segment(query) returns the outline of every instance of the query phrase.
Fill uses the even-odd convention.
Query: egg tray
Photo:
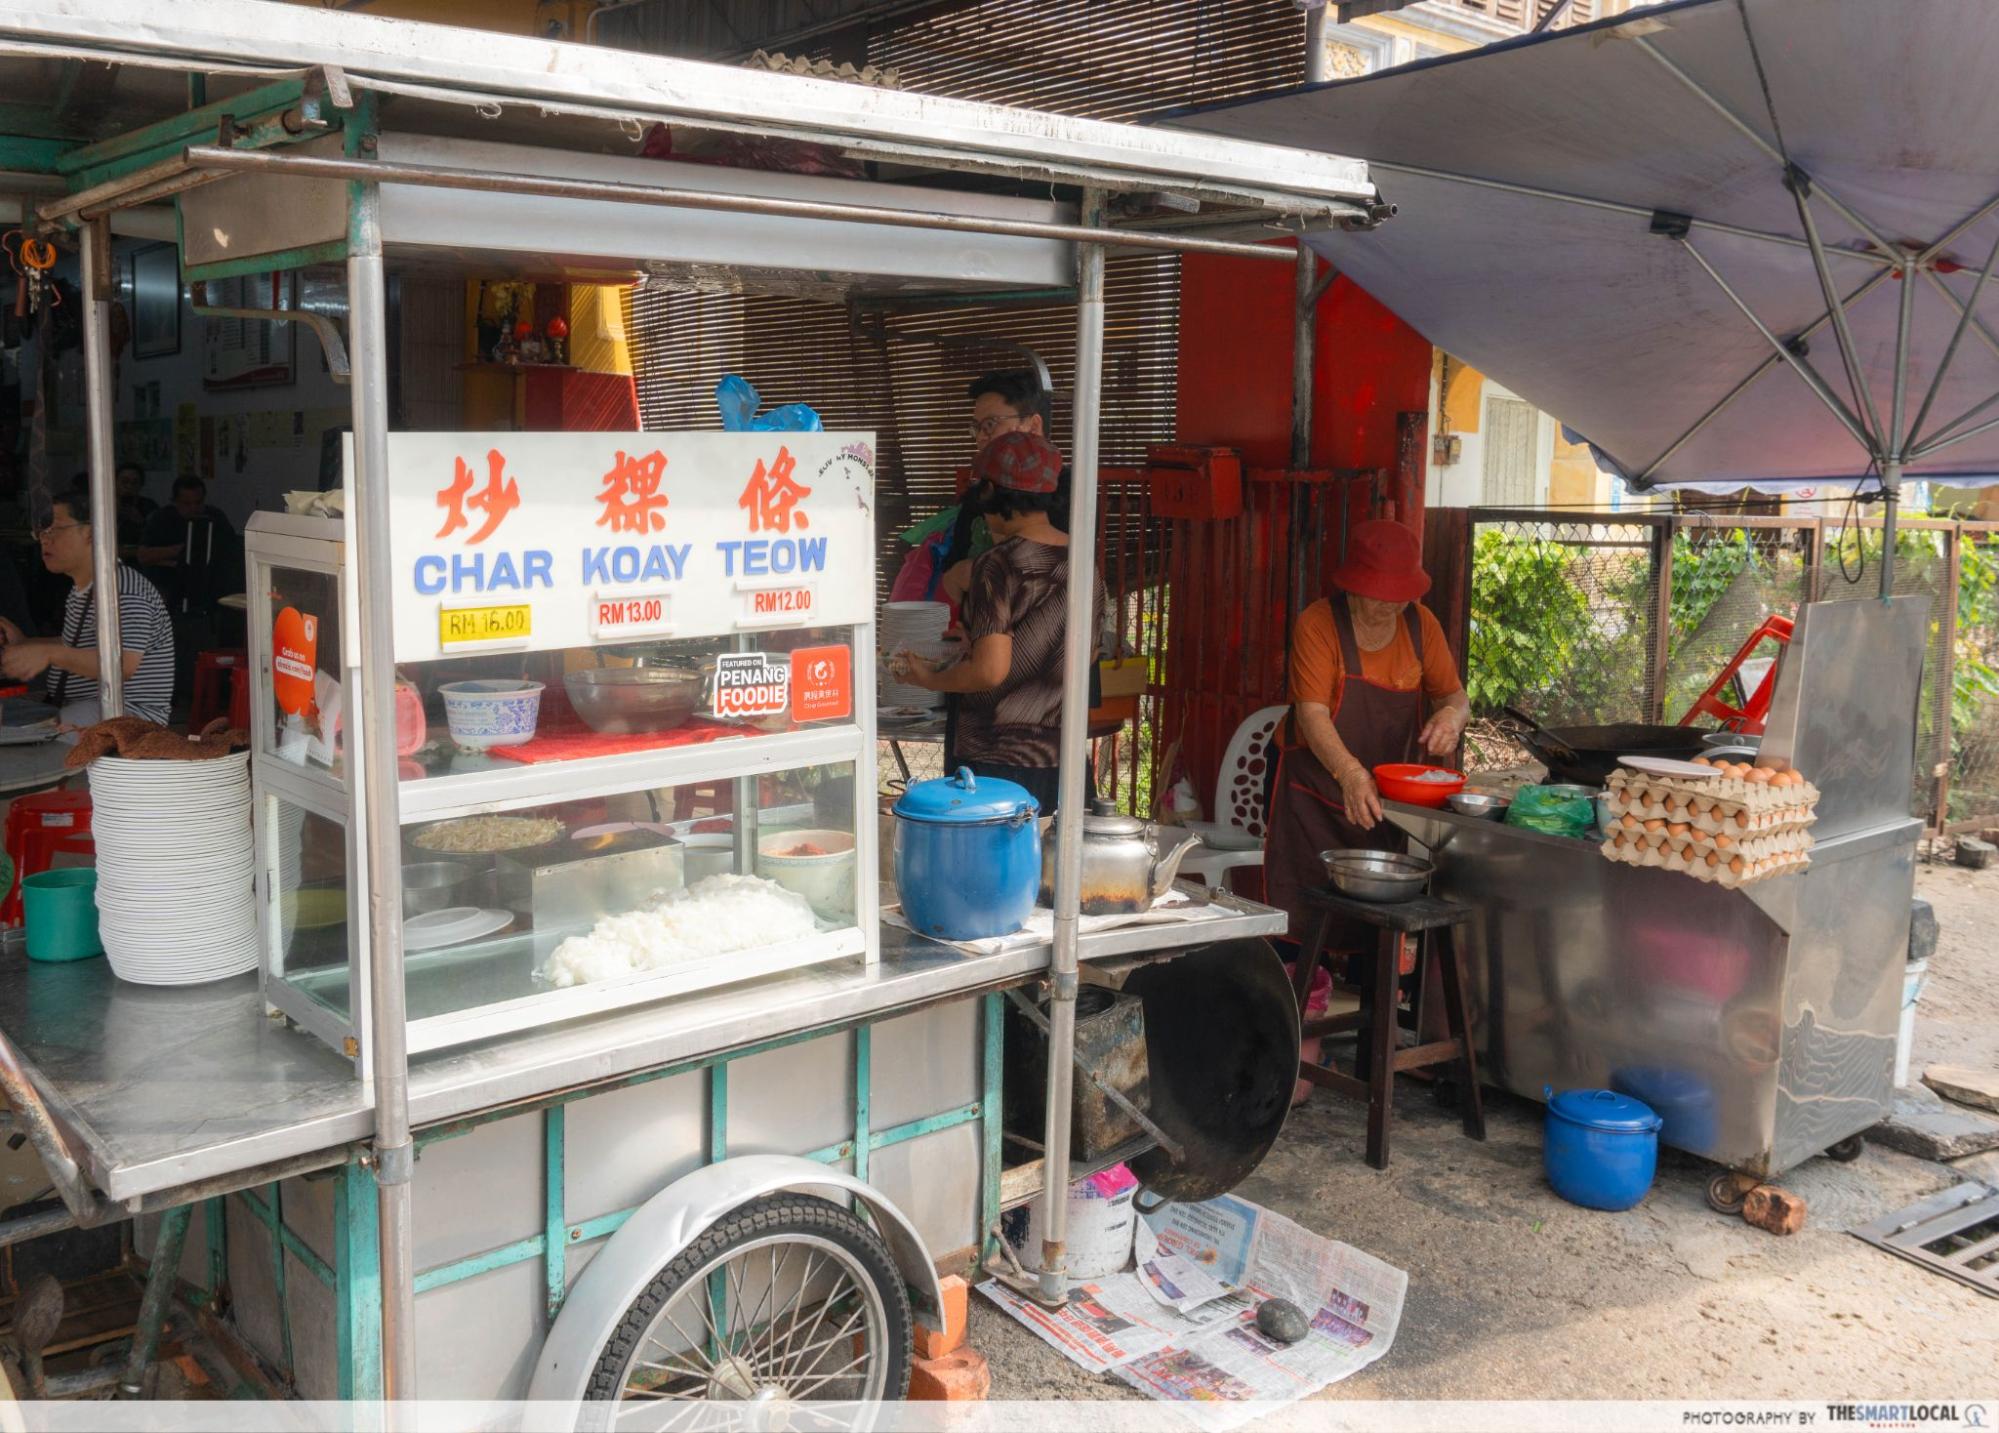
[[[1606,787],[1611,796],[1628,795],[1635,800],[1662,803],[1668,796],[1699,797],[1756,812],[1794,805],[1815,807],[1820,797],[1819,789],[1807,779],[1802,785],[1778,786],[1731,777],[1718,776],[1698,779],[1660,776],[1620,767],[1610,775]]]
[[[1711,852],[1719,853],[1725,861],[1738,855],[1752,862],[1811,851],[1814,844],[1812,837],[1804,832],[1781,832],[1737,838],[1726,832],[1716,836],[1691,830],[1675,833],[1667,828],[1655,831],[1622,831],[1610,834],[1608,844],[1636,845],[1642,849],[1704,856]]]
[[[1626,841],[1621,843],[1614,838],[1603,841],[1601,848],[1607,859],[1638,867],[1650,867],[1691,876],[1701,881],[1732,889],[1782,875],[1796,874],[1810,868],[1809,847],[1784,854],[1775,854],[1759,858],[1737,873],[1726,860],[1709,866],[1703,850],[1690,845],[1678,848],[1670,845],[1655,846],[1642,842]],[[1753,859],[1744,855],[1746,864]]]
[[[1655,777],[1620,770],[1612,775],[1606,793],[1611,814],[1620,819],[1628,815],[1638,821],[1661,820],[1671,823],[1685,823],[1711,834],[1768,834],[1805,829],[1815,822],[1818,789],[1810,784],[1775,789],[1730,778],[1715,778],[1697,781]],[[1698,803],[1704,808],[1696,813],[1691,804]]]

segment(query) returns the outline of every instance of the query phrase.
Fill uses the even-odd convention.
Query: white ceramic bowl
[[[537,725],[542,683],[516,680],[480,679],[445,684],[438,689],[443,698],[450,735],[459,748],[478,751],[497,746],[521,745],[533,737]]]
[[[757,873],[805,897],[818,915],[827,920],[852,921],[854,914],[855,892],[855,838],[852,833],[818,829],[802,829],[768,833],[758,839]]]

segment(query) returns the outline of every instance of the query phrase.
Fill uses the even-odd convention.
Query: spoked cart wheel
[[[719,1402],[763,1404],[727,1426],[830,1430],[868,1427],[878,1404],[905,1396],[910,1371],[913,1314],[892,1254],[871,1227],[839,1205],[810,1196],[782,1192],[753,1200],[722,1217],[667,1264],[633,1301],[607,1341],[589,1380],[587,1398],[611,1404],[608,1427],[670,1430],[715,1427]]]

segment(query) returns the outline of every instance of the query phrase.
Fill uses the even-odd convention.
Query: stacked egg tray
[[[1807,869],[1813,841],[1809,828],[1815,821],[1819,789],[1796,773],[1774,773],[1763,781],[1724,775],[1700,780],[1659,776],[1619,769],[1606,785],[1612,827],[1601,848],[1607,858],[1636,866],[1660,868],[1731,888]]]

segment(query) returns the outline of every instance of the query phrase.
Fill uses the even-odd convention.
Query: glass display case
[[[444,448],[475,457],[501,441],[543,473],[625,463],[635,442],[662,443],[697,476],[676,493],[658,543],[559,548],[569,485],[548,492],[549,519],[520,533],[534,548],[435,552],[439,503],[412,524],[397,513],[396,750],[408,1047],[413,1054],[826,961],[878,957],[872,634],[874,568],[866,435],[515,435],[395,435],[395,465],[434,474]],[[342,519],[257,514],[246,530],[265,1003],[368,1068],[367,809],[349,741],[358,705],[359,611]],[[746,538],[741,483],[704,480],[715,469],[794,470],[813,460],[790,530],[815,541],[807,573],[798,572],[804,547]],[[495,592],[495,568],[511,556],[515,577],[533,569],[547,578]]]

